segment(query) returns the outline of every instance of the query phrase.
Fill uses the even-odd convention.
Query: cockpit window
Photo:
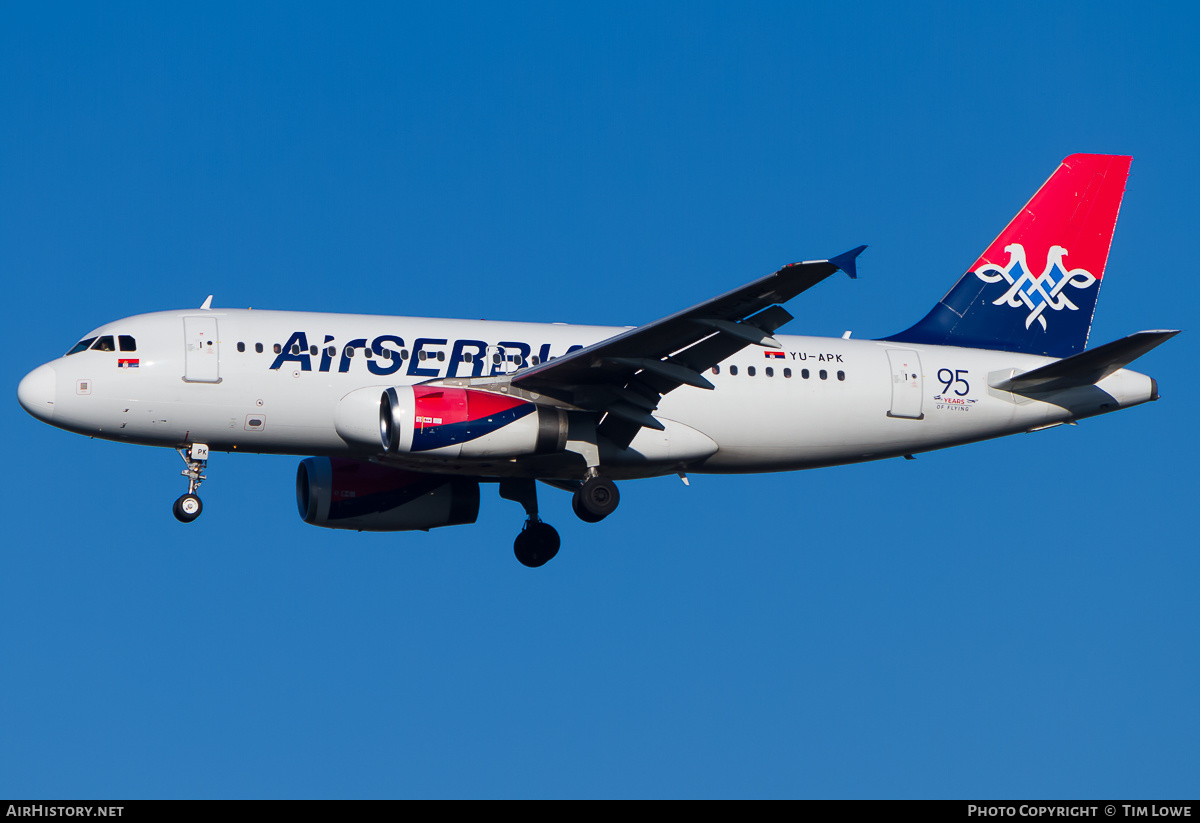
[[[80,341],[68,351],[65,356],[69,356],[88,349],[96,339],[94,336]]]
[[[129,335],[120,335],[118,339],[120,351],[125,352],[129,352],[136,351],[137,349],[135,338]]]
[[[92,349],[98,351],[111,352],[116,350],[114,339],[112,335],[108,335],[97,338],[95,343],[93,344]]]

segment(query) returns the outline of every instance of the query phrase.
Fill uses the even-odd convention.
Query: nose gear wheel
[[[185,494],[176,500],[173,508],[173,512],[176,519],[183,523],[189,523],[196,519],[202,512],[203,506],[199,497],[193,494]]]

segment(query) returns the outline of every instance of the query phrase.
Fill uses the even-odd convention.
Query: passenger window
[[[473,361],[473,353],[467,352],[463,354],[463,362],[470,365]]]
[[[738,374],[738,367],[735,365],[731,365],[729,368],[730,375],[735,376]]]
[[[756,370],[754,366],[747,367],[747,375],[752,377],[756,375]]]
[[[344,356],[348,358],[352,358],[354,356],[355,348],[351,346],[346,346],[344,350]]]
[[[772,367],[766,367],[764,370],[766,377],[774,377],[774,371]]]
[[[718,365],[712,367],[712,374],[717,375],[721,374],[720,373],[720,366]]]
[[[790,368],[785,368],[783,372],[783,376],[786,378],[791,378],[792,376],[792,372]]]
[[[263,344],[261,343],[256,343],[255,346],[256,353],[260,353],[260,355],[263,351]]]
[[[116,350],[113,336],[108,335],[98,338],[91,348],[94,350],[107,352],[111,352]]]
[[[239,341],[237,344],[237,349],[239,353],[245,352],[245,346],[244,342]]]
[[[68,356],[88,349],[96,339],[94,336],[80,341],[68,351],[66,356]]]
[[[136,351],[136,341],[132,336],[126,335],[121,335],[118,337],[119,349],[123,352],[129,352]]]
[[[837,378],[840,382],[845,380],[845,372],[840,370],[837,373]]]
[[[810,371],[807,369],[801,369],[801,377],[806,380],[810,378]]]
[[[273,352],[276,354],[280,354],[282,349],[281,344],[277,343],[273,345]]]
[[[828,374],[826,370],[823,369],[819,371],[819,376],[821,380],[826,380],[828,376]]]

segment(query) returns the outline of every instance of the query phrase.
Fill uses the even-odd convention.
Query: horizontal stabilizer
[[[994,389],[1022,394],[1047,392],[1095,384],[1127,365],[1179,333],[1179,330],[1156,330],[1139,332],[1025,373],[996,381],[989,384]]]

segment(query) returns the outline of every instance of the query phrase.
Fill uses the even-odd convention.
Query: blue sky
[[[1193,797],[1200,795],[1200,616],[1197,602],[1195,355],[1200,106],[1196,11],[1180,4],[853,4],[675,4],[210,4],[192,10],[126,3],[0,7],[0,256],[13,349],[4,361],[2,502],[7,536],[0,558],[0,797]],[[886,336],[922,317],[1064,156],[1081,151],[1135,156],[1091,337],[1093,345],[1145,328],[1186,330],[1138,364],[1159,380],[1162,401],[1061,429],[888,462],[786,475],[671,478],[623,484],[621,510],[599,525],[578,522],[564,493],[542,490],[543,516],[563,534],[561,555],[537,572],[517,565],[510,546],[523,514],[486,488],[478,525],[393,536],[329,532],[302,524],[293,503],[296,458],[214,455],[201,520],[184,528],[169,512],[184,484],[174,452],[88,440],[35,422],[15,403],[16,382],[100,323],[141,312],[198,305],[211,292],[217,306],[632,324],[650,321],[798,260],[828,257],[867,242],[856,282],[834,277],[790,304],[793,333]]]

